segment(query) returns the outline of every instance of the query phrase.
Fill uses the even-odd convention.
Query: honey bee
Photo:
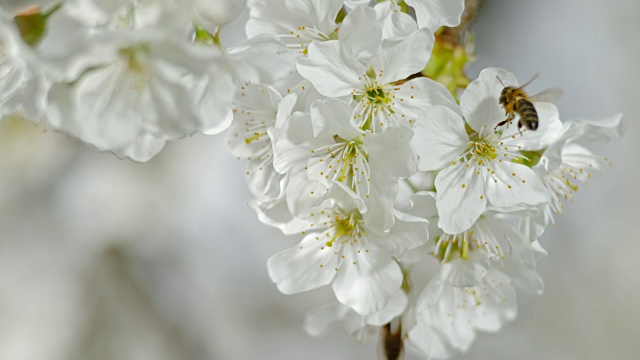
[[[511,124],[514,119],[516,114],[519,115],[518,125],[518,129],[522,135],[521,127],[523,127],[528,130],[536,130],[539,125],[538,113],[533,103],[537,101],[548,102],[555,102],[562,96],[563,92],[561,88],[551,88],[530,97],[523,89],[539,76],[536,75],[522,86],[516,88],[509,86],[505,86],[501,79],[497,78],[504,87],[499,98],[499,104],[503,106],[507,119],[497,124],[494,130],[501,126]]]

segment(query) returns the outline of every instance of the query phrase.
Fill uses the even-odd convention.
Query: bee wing
[[[530,100],[534,102],[544,102],[555,103],[563,96],[564,92],[561,88],[555,87],[554,88],[550,88],[532,96],[530,96]]]
[[[525,83],[523,85],[519,86],[519,89],[523,89],[524,88],[530,84],[539,77],[539,74],[535,74]]]

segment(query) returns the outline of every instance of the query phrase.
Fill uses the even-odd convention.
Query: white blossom
[[[403,313],[408,305],[409,301],[403,290],[398,290],[391,298],[385,307],[381,310],[375,313],[368,315],[363,315],[359,314],[349,307],[338,302],[328,304],[312,310],[306,317],[304,323],[304,328],[310,335],[317,336],[325,335],[334,323],[343,323],[344,329],[359,342],[365,342],[369,333],[375,332],[377,328],[391,322],[396,317]]]
[[[321,94],[330,97],[353,96],[358,102],[352,113],[352,122],[360,128],[374,132],[380,132],[390,127],[411,126],[431,105],[442,105],[454,108],[455,103],[444,86],[426,78],[422,77],[411,80],[401,85],[394,84],[423,69],[429,58],[433,42],[433,35],[427,30],[421,30],[402,40],[394,41],[381,41],[373,56],[362,57],[342,41],[328,41],[321,43],[313,43],[309,48],[309,57],[298,59],[297,67],[300,74],[312,82]],[[371,14],[371,21],[375,22],[375,15]]]
[[[435,184],[438,194],[437,206],[440,217],[439,225],[445,232],[455,234],[466,230],[475,222],[488,206],[505,209],[523,205],[534,206],[546,203],[550,200],[550,196],[538,175],[528,167],[516,162],[525,158],[519,151],[540,148],[546,133],[558,128],[553,124],[559,122],[556,106],[546,103],[536,103],[541,128],[534,132],[526,130],[522,136],[514,134],[514,126],[504,132],[493,129],[505,116],[497,100],[502,89],[498,77],[507,85],[517,86],[515,76],[501,69],[490,68],[482,71],[478,79],[473,81],[461,96],[460,105],[464,119],[456,111],[440,106],[431,107],[424,119],[415,126],[416,135],[412,142],[419,157],[419,169],[425,171],[443,169],[436,177]],[[469,135],[465,127],[465,121],[473,131]]]
[[[588,141],[594,140],[605,141],[619,138],[624,130],[624,124],[621,113],[607,118],[596,120],[575,119],[565,123],[559,134],[543,152],[538,162],[532,168],[543,180],[545,186],[551,195],[551,201],[543,207],[543,216],[524,219],[521,223],[522,230],[526,232],[532,231],[533,236],[540,236],[549,224],[555,225],[555,216],[564,213],[566,201],[573,201],[575,194],[581,186],[600,174],[606,166],[611,164],[608,158],[594,154],[584,144]]]
[[[420,28],[427,28],[434,32],[442,26],[454,27],[459,25],[465,4],[464,0],[406,0],[404,2],[415,10],[416,19],[417,23]],[[380,8],[381,12],[391,15],[393,13],[401,13],[401,8],[398,0],[387,0],[381,2],[375,6]]]
[[[273,168],[273,149],[270,138],[267,132],[271,127],[279,128],[284,121],[289,117],[296,101],[296,95],[292,94],[284,98],[274,89],[268,85],[245,83],[239,86],[234,102],[234,120],[227,133],[227,142],[232,153],[237,157],[249,160],[246,174],[249,188],[256,199],[259,203],[271,201],[279,197],[282,191],[281,184],[285,177]]]
[[[412,132],[409,128],[398,128],[379,134],[371,134],[358,129],[349,122],[352,110],[349,106],[337,100],[329,99],[312,104],[310,114],[294,113],[272,138],[275,153],[274,166],[278,172],[289,175],[289,181],[286,187],[286,197],[291,211],[298,216],[304,216],[312,208],[317,206],[336,192],[345,192],[355,199],[367,222],[379,233],[385,233],[393,224],[393,202],[398,192],[398,179],[410,176],[415,172],[415,156],[409,144]]]
[[[446,279],[462,260],[456,260],[443,266],[437,277],[433,279],[423,291],[416,307],[417,324],[408,333],[408,341],[421,351],[428,359],[446,359],[458,352],[466,352],[475,338],[477,330],[492,332],[499,330],[505,322],[513,320],[517,313],[516,291],[509,276],[495,267],[490,268],[486,274],[477,285],[469,287],[454,287]]]
[[[270,277],[277,285],[279,290],[287,295],[310,290],[330,284],[339,302],[350,307],[360,315],[369,315],[382,310],[401,287],[403,280],[403,274],[395,258],[400,258],[405,251],[422,245],[428,238],[427,221],[395,211],[396,220],[394,226],[387,235],[380,236],[371,230],[355,207],[346,202],[309,214],[310,224],[301,243],[270,258],[267,263]]]
[[[337,15],[343,5],[343,0],[254,0],[249,3],[250,11],[250,19],[247,24],[247,36],[252,37],[267,33],[276,35],[292,50],[304,53],[309,44],[315,41],[324,41],[336,36],[337,25],[335,21]]]
[[[174,139],[197,132],[217,133],[226,129],[231,121],[231,103],[234,85],[229,75],[219,72],[213,67],[219,56],[212,48],[206,49],[194,47],[177,39],[165,29],[147,28],[133,31],[122,30],[105,32],[92,37],[93,45],[85,52],[78,55],[83,58],[70,60],[83,65],[76,77],[67,82],[54,85],[49,96],[48,125],[72,134],[102,150],[107,150],[140,161],[147,161],[160,150],[167,139]]]

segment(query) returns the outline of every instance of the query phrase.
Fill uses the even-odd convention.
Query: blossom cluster
[[[520,86],[514,74],[500,68],[486,68],[457,98],[442,84],[420,75],[431,57],[438,28],[459,25],[464,7],[463,0],[387,0],[371,5],[369,0],[251,0],[247,1],[71,0],[65,1],[25,1],[33,7],[0,8],[0,116],[18,111],[28,119],[69,134],[106,151],[138,161],[150,160],[170,140],[196,133],[217,134],[225,130],[231,153],[247,161],[246,180],[252,195],[251,205],[261,222],[302,238],[298,244],[271,257],[266,267],[281,293],[292,294],[330,285],[337,301],[312,311],[304,323],[308,333],[322,335],[333,322],[343,322],[347,332],[362,341],[371,330],[381,326],[393,327],[402,339],[427,358],[445,358],[470,348],[477,331],[495,331],[517,315],[516,290],[541,295],[544,284],[536,272],[537,262],[547,254],[538,240],[582,184],[600,173],[609,160],[590,152],[585,143],[619,137],[624,127],[620,114],[601,120],[561,120],[557,107],[548,101],[533,101],[539,125],[535,131],[517,126],[519,116],[503,125],[508,114],[499,101],[504,88]],[[219,30],[237,17],[248,6],[247,41],[224,47]],[[415,187],[415,179],[433,178],[432,185]],[[436,270],[424,270],[426,262]]]

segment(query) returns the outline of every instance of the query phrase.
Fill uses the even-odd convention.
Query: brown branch
[[[380,360],[402,360],[404,357],[404,350],[403,335],[401,323],[399,323],[397,329],[392,332],[391,328],[391,324],[387,324],[382,327],[379,342],[378,355]]]

